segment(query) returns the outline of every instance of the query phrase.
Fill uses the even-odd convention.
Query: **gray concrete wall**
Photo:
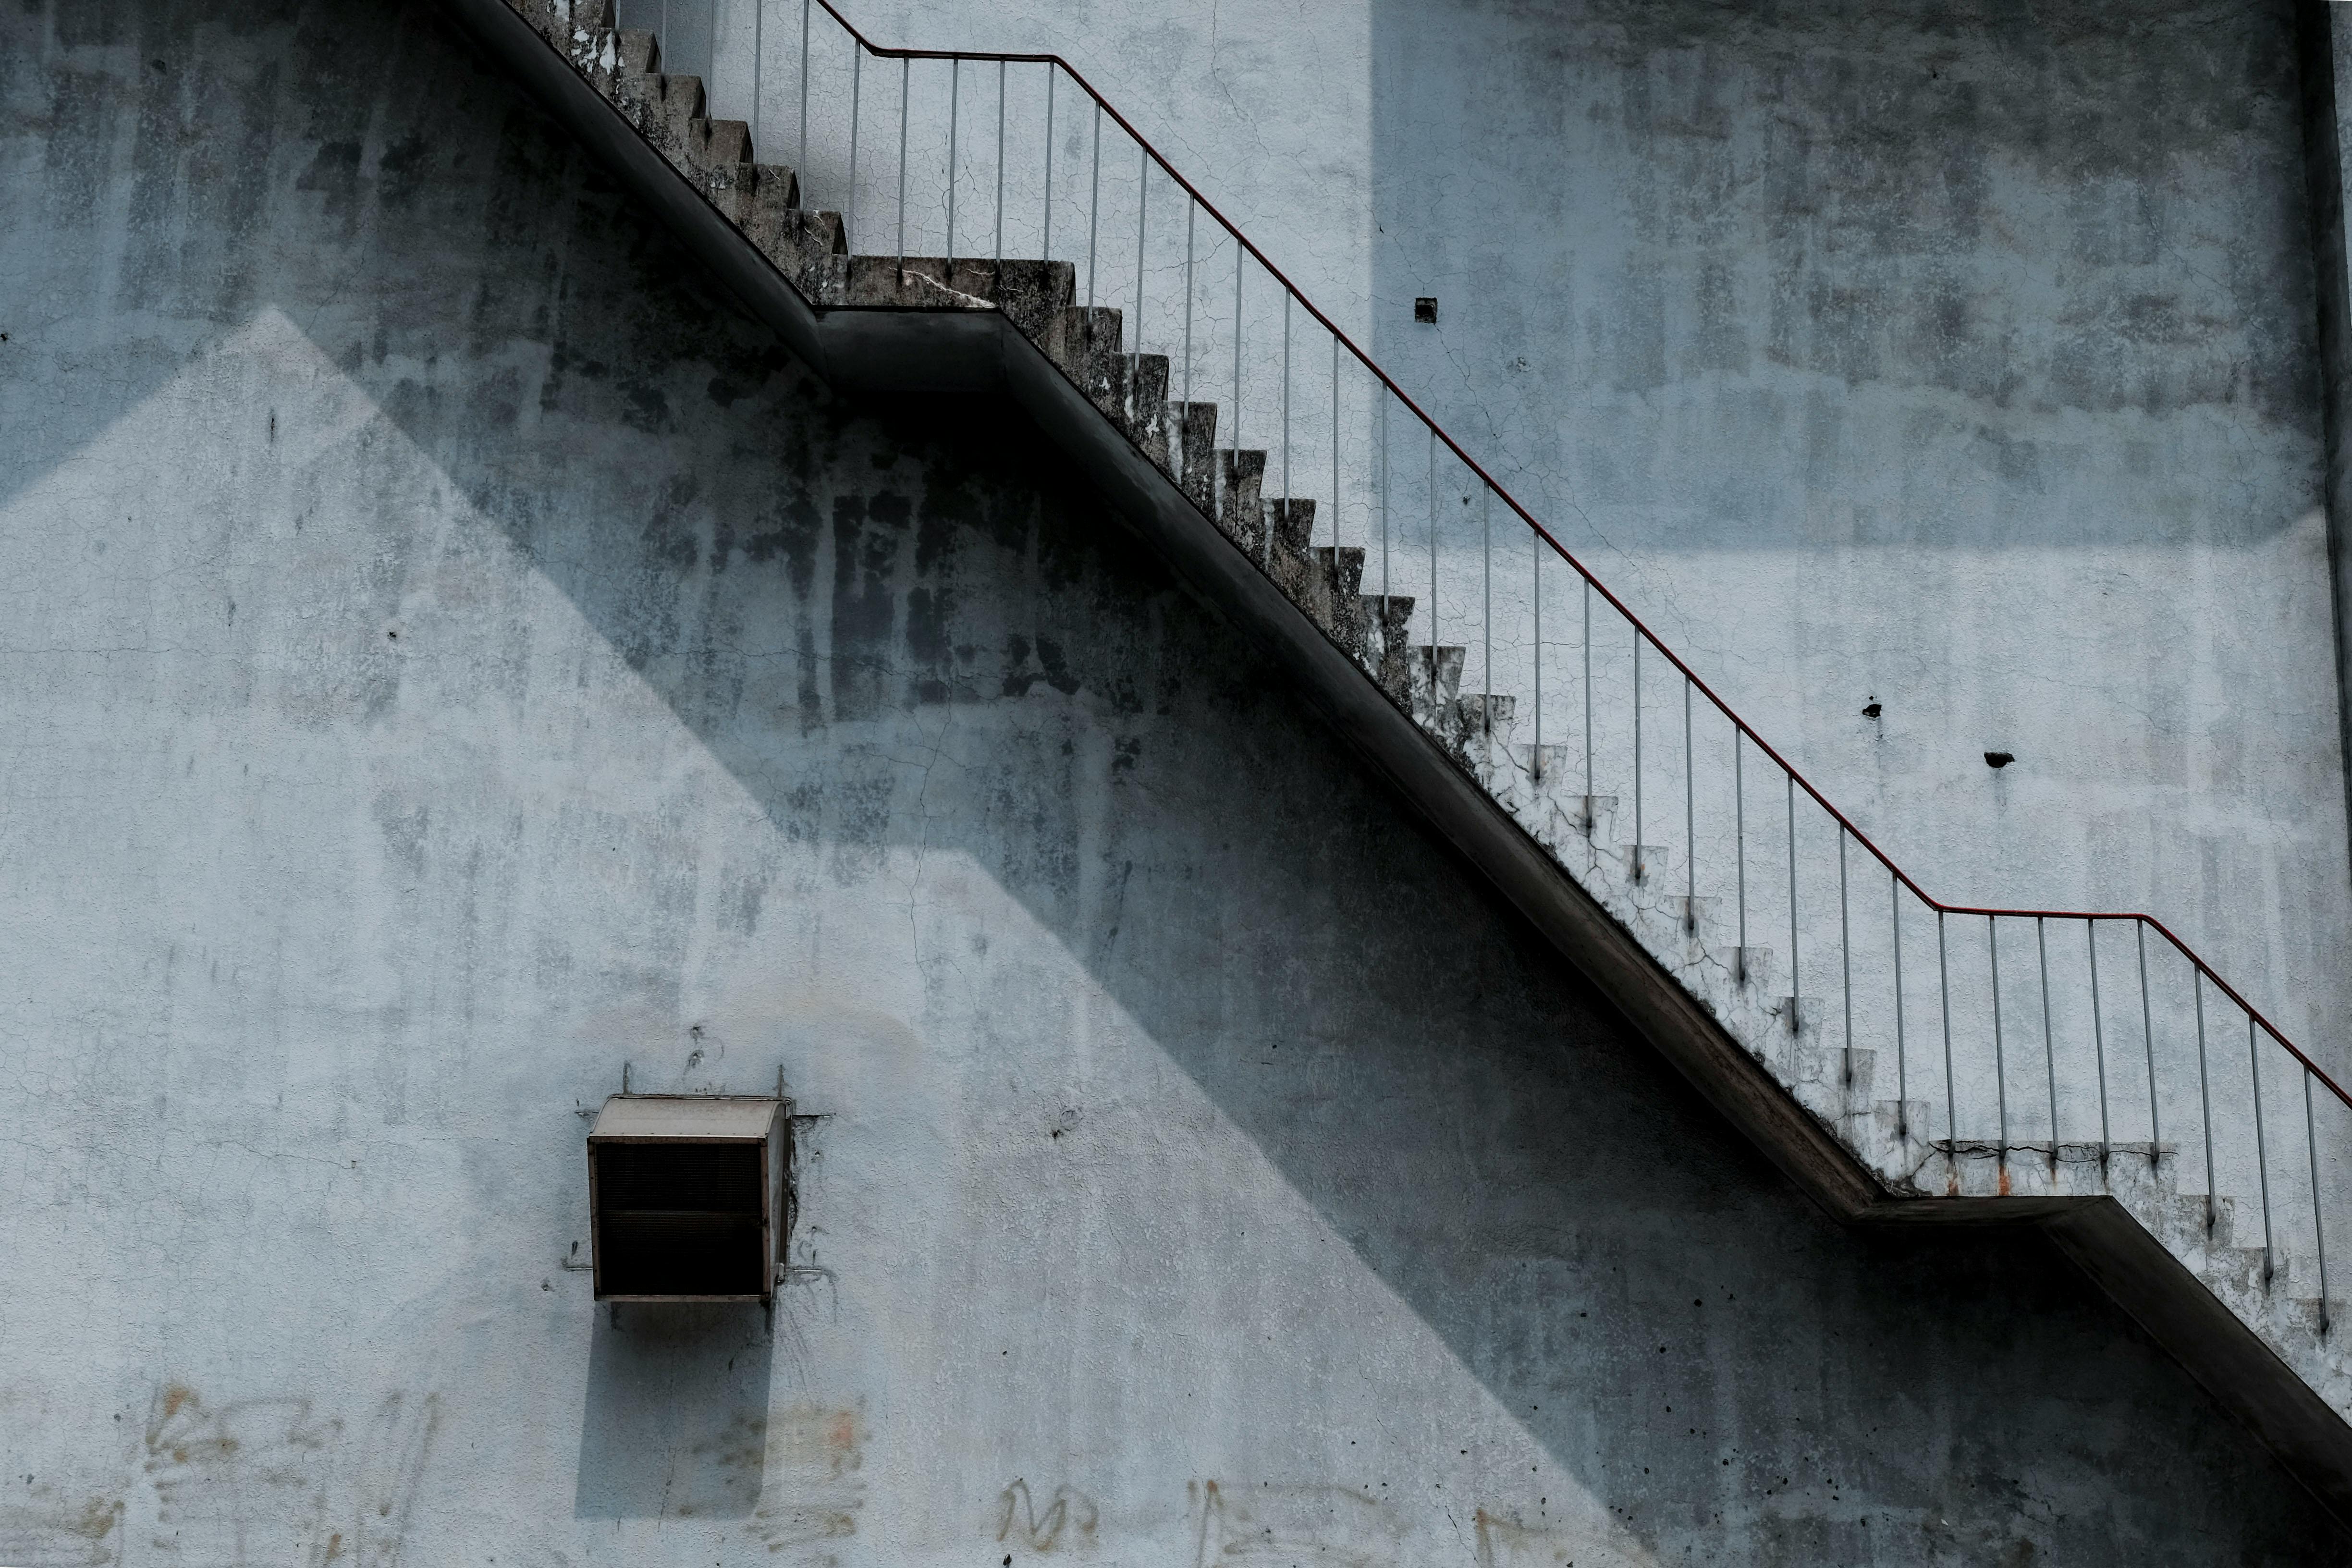
[[[2344,1545],[2265,1457],[2052,1253],[2024,1236],[1860,1240],[1812,1213],[1388,799],[1029,436],[969,406],[845,406],[740,319],[425,5],[305,8],[148,3],[9,9],[0,29],[0,1561],[13,1564],[337,1562],[1349,1563],[2336,1562]],[[770,1331],[755,1310],[599,1313],[588,1295],[581,1133],[629,1061],[640,1087],[763,1089],[783,1069],[804,1123],[793,1274]]]
[[[2348,263],[2344,224],[2347,114],[2352,110],[2336,84],[2352,68],[2352,34],[2332,0],[2299,0],[2296,14],[2307,223],[2311,234],[2321,372],[2326,499],[2329,522],[2329,557],[2336,618],[2339,731],[2352,748],[2352,543],[2346,535],[2352,523],[2352,487],[2347,487],[2352,456],[2352,263]],[[2347,772],[2347,812],[2352,814],[2352,772]]]
[[[2114,5],[1379,3],[1301,8],[1124,3],[1034,8],[908,0],[851,6],[851,16],[887,42],[1064,52],[1680,651],[1940,898],[2011,906],[2148,910],[2182,932],[2322,1061],[2352,1068],[2352,900],[2326,522],[2320,378],[2293,8],[2287,0]],[[714,61],[721,106],[745,113],[751,3],[676,3],[682,58]],[[1441,300],[1435,328],[1412,322],[1419,295]]]
[[[1855,6],[1478,8],[1438,21],[1425,7],[1391,8],[1377,143],[1412,160],[1381,192],[1381,211],[1424,214],[1427,227],[1387,254],[1384,294],[1459,296],[1465,308],[1423,334],[1387,310],[1381,338],[1600,557],[1873,832],[1945,898],[2023,907],[2146,908],[2176,926],[2329,1060],[2345,1062],[2347,877],[2323,496],[2319,381],[2291,6],[2230,5],[2161,7]],[[1438,112],[1447,81],[1472,89]]]

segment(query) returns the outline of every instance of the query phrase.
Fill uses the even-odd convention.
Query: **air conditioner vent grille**
[[[756,1219],[761,1210],[761,1151],[757,1145],[709,1143],[608,1143],[599,1144],[599,1183],[604,1204],[608,1210],[683,1210],[746,1214]]]
[[[595,1291],[600,1300],[767,1299],[772,1288],[780,1195],[772,1190],[782,1167],[782,1102],[614,1097],[589,1137]]]

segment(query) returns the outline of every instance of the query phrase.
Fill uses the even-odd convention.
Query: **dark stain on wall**
[[[1027,432],[989,408],[840,399],[781,353],[424,4],[283,16],[152,1],[100,18],[149,50],[206,62],[169,77],[41,77],[37,50],[0,47],[0,93],[56,100],[43,189],[5,199],[45,223],[66,170],[136,208],[121,289],[169,329],[120,346],[112,390],[39,433],[31,458],[53,460],[228,324],[280,310],[448,479],[482,536],[430,544],[388,503],[383,559],[351,574],[372,650],[408,585],[436,574],[462,584],[469,551],[520,551],[729,770],[788,843],[824,846],[824,876],[866,887],[908,846],[960,851],[1054,932],[1493,1396],[1644,1551],[1719,1562],[2337,1561],[2342,1544],[2308,1498],[2036,1236],[1858,1237],[1813,1212],[1303,709]],[[730,1321],[629,1322],[593,1341],[574,1510],[602,1520],[683,1505],[786,1547],[850,1537],[866,1504],[862,1415],[822,1405],[770,1410],[765,1342]],[[1960,294],[1925,290],[1944,345],[1926,371],[1869,331],[1815,332],[1792,315],[1744,342],[1726,304],[1700,351],[1724,365],[1765,358],[1844,376],[1924,374],[1995,405],[2017,398]],[[639,845],[613,879],[650,912],[640,971],[593,982],[673,999],[698,870],[676,824],[604,820],[583,797],[582,834]],[[284,170],[377,123],[340,200],[156,150],[169,136],[111,139],[115,115],[174,113],[184,93],[212,100]],[[1349,1482],[1195,1491],[1221,1542],[1339,1516],[1377,1539],[1391,1517]],[[1701,50],[1627,90],[1628,124],[1702,145],[1733,133]],[[1990,224],[1976,163],[1921,135],[1936,232],[1968,237]],[[1639,301],[1597,331],[1628,385],[1676,373],[1675,339]],[[388,798],[378,816],[396,859],[429,867],[444,835],[496,834]],[[1736,15],[1612,11],[1633,58]],[[79,288],[98,240],[66,215],[37,296]],[[1543,1520],[1475,1516],[1494,1556],[1550,1552]],[[795,889],[746,880],[730,888],[731,920],[751,924]],[[984,731],[989,745],[952,762],[914,745],[958,724]],[[782,1454],[797,1503],[761,1497],[751,1453]],[[1901,241],[1902,216],[1857,209],[1838,221],[1872,244]],[[310,700],[338,715],[382,700],[325,679]],[[931,769],[967,773],[956,810],[927,798]],[[1983,89],[1952,87],[1945,117],[1968,123]],[[1853,67],[1791,62],[1792,91]],[[1792,313],[1836,280],[1785,279]],[[487,668],[489,690],[520,690],[520,673]],[[1863,293],[1853,312],[1916,308]],[[383,689],[410,678],[384,653]]]

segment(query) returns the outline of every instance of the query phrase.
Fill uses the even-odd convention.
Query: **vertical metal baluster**
[[[1058,68],[1048,61],[1046,68],[1048,79],[1045,106],[1045,149],[1043,187],[1043,235],[1040,252],[1041,259],[1047,264],[1050,275],[1053,174],[1055,146],[1054,126]]]
[[[1381,595],[1384,601],[1390,596],[1390,398],[1383,384],[1374,394],[1379,405],[1381,527]],[[1390,624],[1386,618],[1388,606],[1383,603],[1383,627]],[[1383,658],[1389,653],[1383,638]]]
[[[2137,950],[2137,966],[2143,1010],[2144,1040],[2146,1045],[2151,1120],[2150,1158],[2152,1170],[2160,1163],[2160,1127],[2157,1076],[2154,1056],[2151,1004],[2147,968],[2144,922],[2136,921],[2134,928]]]
[[[950,59],[950,131],[947,169],[947,197],[945,254],[947,278],[941,280],[949,287],[953,288],[953,265],[956,255],[956,197],[960,118],[960,87],[961,56]]]
[[[2005,1060],[1997,940],[1997,917],[1988,916],[1989,950],[1990,963],[1992,1017],[1995,1039],[1997,1103],[1999,1108],[1997,1158],[2000,1191],[2006,1192],[2006,1153],[2010,1136],[2006,1105]]]
[[[1841,921],[1841,949],[1844,1046],[1843,1068],[1843,1082],[1850,1089],[1853,1077],[1853,1043],[1850,912],[1846,859],[1847,833],[1843,824],[1840,822],[1837,834]]]
[[[1188,195],[1186,233],[1182,400],[1184,409],[1183,425],[1188,443],[1192,388],[1195,228],[1198,202]],[[1185,454],[1189,465],[1190,451],[1188,444]]]
[[[1948,1134],[1953,1186],[1956,1194],[1958,1184],[1956,1079],[1952,1046],[1949,1000],[1946,910],[1939,908],[1937,913],[1938,976],[1942,1016],[1942,1027],[1947,1081],[1948,1116]]]
[[[1336,332],[1331,337],[1332,361],[1331,374],[1332,420],[1332,532],[1334,554],[1331,580],[1335,587],[1339,579],[1338,552],[1340,546],[1340,452],[1339,440],[1341,395],[1339,339]]]
[[[1283,290],[1283,353],[1280,394],[1282,502],[1286,516],[1293,494],[1290,469],[1291,446],[1290,395],[1291,387],[1291,342],[1292,295],[1286,286]],[[1269,560],[1273,528],[1268,526]]]
[[[998,296],[1001,307],[1004,292],[1002,273],[1003,248],[1006,98],[1007,92],[1007,61],[1000,59],[997,100],[997,121],[992,257],[996,268]]]
[[[1495,683],[1492,673],[1491,537],[1490,502],[1491,489],[1482,484],[1480,492],[1482,522],[1483,651],[1482,656],[1482,729],[1491,748],[1493,706]]]
[[[1144,349],[1144,297],[1146,270],[1145,264],[1150,153],[1139,140],[1139,188],[1137,288],[1135,319],[1130,341],[1139,376],[1139,362]],[[1137,379],[1130,377],[1130,398]]]
[[[2101,1134],[2101,1164],[2103,1183],[2105,1179],[2111,1153],[2111,1136],[2107,1089],[2104,1060],[2104,1034],[2099,976],[2096,960],[2095,921],[2085,921],[2085,925],[2095,1027],[2095,1049],[2098,1080]]]
[[[862,92],[862,62],[865,50],[861,44],[853,43],[853,88],[848,172],[848,189],[845,220],[847,241],[853,249],[857,241],[857,174],[860,110]]]
[[[2312,1106],[2311,1072],[2307,1068],[2302,1070],[2302,1087],[2305,1111],[2307,1152],[2312,1195],[2314,1200],[2315,1238],[2317,1251],[2319,1292],[2319,1330],[2324,1340],[2330,1327],[2324,1235],[2324,1211],[2322,1207],[2315,1121]]]
[[[807,144],[808,141],[810,41],[810,23],[813,0],[803,0],[801,34],[799,127],[799,149],[796,179],[804,185],[808,175]]]
[[[1790,1027],[1792,1037],[1798,1036],[1801,1028],[1801,1005],[1798,936],[1797,877],[1797,845],[1795,833],[1793,773],[1785,773],[1787,799],[1786,812],[1789,849],[1790,931],[1790,939],[1789,957],[1791,990]]]
[[[1907,1143],[1907,1058],[1902,983],[1902,946],[1900,931],[1900,898],[1903,885],[1890,868],[1890,896],[1895,1035],[1897,1048],[1898,1095],[1897,1127],[1899,1141]]]
[[[2045,1043],[2045,1057],[2051,1120],[2051,1142],[2050,1163],[2053,1177],[2057,1167],[2060,1139],[2057,1095],[2054,1074],[2054,1048],[2050,1005],[2050,995],[2047,965],[2045,922],[2043,917],[2036,916],[2036,935]]]
[[[1088,341],[1090,346],[1094,329],[1093,311],[1096,306],[1099,202],[1101,105],[1097,100],[1094,107],[1090,186],[1087,296]]]
[[[1531,752],[1531,776],[1539,783],[1542,776],[1542,692],[1541,675],[1543,658],[1541,618],[1542,592],[1539,582],[1544,542],[1534,530],[1528,530],[1531,550],[1531,585],[1533,614],[1533,671],[1534,735]]]
[[[706,83],[715,89],[716,81],[717,19],[718,0],[710,0],[707,9],[706,56],[706,68],[703,74]]]
[[[2210,1233],[2217,1222],[2216,1190],[2218,1184],[2214,1177],[2206,1043],[2202,998],[2202,970],[2192,962],[2192,983],[2195,997],[2201,1111],[2204,1137],[2207,1229]]]
[[[1234,296],[1235,316],[1234,354],[1232,450],[1235,458],[1234,474],[1238,477],[1242,449],[1241,440],[1244,278],[1244,267],[1247,253],[1235,232],[1236,258]],[[1232,528],[1238,529],[1243,525],[1239,517],[1229,514],[1227,520]],[[1225,498],[1230,510],[1231,494]]]
[[[1633,666],[1632,705],[1633,755],[1633,784],[1634,831],[1632,851],[1632,878],[1637,883],[1642,882],[1645,868],[1643,846],[1644,821],[1643,777],[1643,736],[1641,690],[1642,637],[1639,628],[1634,627],[1633,640]]]
[[[2267,1178],[2266,1145],[2259,1067],[2259,1046],[2255,1020],[2250,1009],[2247,1015],[2250,1063],[2254,1125],[2256,1134],[2258,1172],[2263,1222],[2263,1289],[2268,1290],[2273,1274],[2272,1220]]]
[[[1743,985],[1747,983],[1748,945],[1745,889],[1744,782],[1744,732],[1735,720],[1735,826],[1737,882],[1738,935],[1735,967],[1735,982]]]
[[[1582,668],[1584,778],[1585,785],[1581,827],[1590,846],[1597,826],[1597,805],[1594,797],[1595,735],[1593,721],[1593,687],[1591,667],[1591,579],[1580,574],[1582,614],[1581,647]]]
[[[1684,924],[1686,934],[1695,935],[1696,930],[1695,800],[1695,755],[1692,711],[1693,682],[1685,672],[1683,682],[1685,737],[1686,886]]]
[[[755,157],[761,143],[761,91],[763,80],[763,16],[765,0],[753,0],[753,59],[754,78],[751,120],[751,137]]]
[[[1430,564],[1430,595],[1429,599],[1431,631],[1430,675],[1433,702],[1435,697],[1439,617],[1438,604],[1437,489],[1435,479],[1436,432],[1433,425],[1430,428],[1428,480]]]
[[[902,69],[901,121],[898,152],[897,242],[898,274],[896,288],[903,290],[905,266],[905,216],[908,139],[910,112],[910,77],[911,57],[901,57]]]

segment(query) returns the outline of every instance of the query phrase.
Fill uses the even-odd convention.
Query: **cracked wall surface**
[[[1414,368],[1454,429],[1469,429],[1687,656],[1940,898],[2012,906],[2147,910],[2176,927],[2325,1062],[2346,1063],[2344,955],[2352,936],[2323,495],[2317,317],[2305,217],[2293,5],[2200,3],[2146,7],[1958,5],[1630,6],[1601,4],[1379,8],[1374,121],[1382,297],[1461,293],[1465,307],[1432,330],[1384,308],[1381,353]]]
[[[743,319],[428,6],[135,4],[13,8],[0,22],[0,481],[1,1088],[16,1109],[0,1139],[0,1563],[1529,1563],[2337,1562],[2346,1545],[2267,1458],[2053,1253],[2029,1237],[1860,1239],[1813,1213],[1391,800],[1030,434],[971,404],[844,404]],[[778,1310],[596,1311],[584,1271],[584,1121],[628,1065],[638,1088],[764,1089],[781,1067],[802,1112],[799,1223]]]
[[[2194,0],[2156,6],[1403,0],[1311,7],[1092,3],[1076,8],[879,0],[846,13],[884,43],[1064,52],[1691,664],[1940,899],[2030,908],[2146,910],[2179,931],[2320,1061],[2352,1071],[2352,894],[2323,489],[2319,362],[2291,0]],[[753,0],[667,9],[689,68],[710,63],[722,113],[748,112]],[[774,3],[765,34],[770,123],[789,120],[797,6]],[[1526,618],[1506,569],[1495,614],[1508,630]],[[628,0],[637,25],[656,25],[655,0]],[[1412,320],[1417,297],[1439,300],[1435,324]],[[1456,633],[1481,611],[1448,604]]]

